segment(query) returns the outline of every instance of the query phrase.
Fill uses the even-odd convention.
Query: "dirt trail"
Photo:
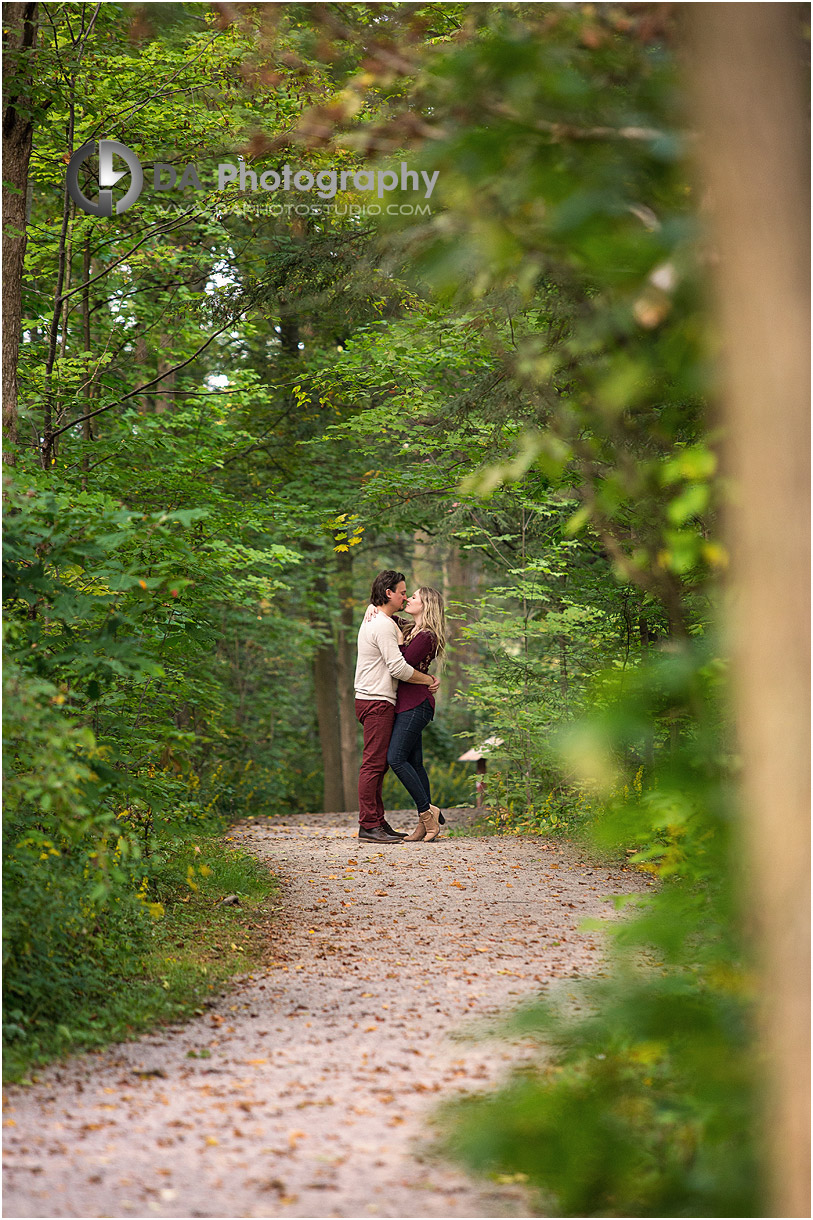
[[[233,832],[236,839],[267,862],[283,880],[283,909],[273,929],[273,964],[242,980],[200,1019],[48,1069],[34,1086],[6,1089],[4,1216],[189,1216],[428,1217],[528,1215],[520,1190],[474,1180],[421,1151],[419,1138],[438,1100],[487,1086],[529,1049],[520,1042],[465,1042],[458,1035],[478,1019],[562,980],[601,969],[600,939],[575,930],[586,916],[612,917],[608,896],[643,888],[640,876],[591,864],[572,846],[525,838],[441,838],[435,843],[382,847],[358,842],[349,814],[248,821]]]

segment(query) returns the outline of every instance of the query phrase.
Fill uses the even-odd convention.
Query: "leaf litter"
[[[353,815],[313,815],[247,820],[234,830],[234,843],[255,852],[283,881],[282,909],[267,925],[268,955],[264,968],[244,977],[201,1018],[47,1068],[32,1086],[7,1089],[5,1122],[5,1209],[10,1216],[55,1216],[508,1216],[529,1214],[522,1181],[475,1181],[430,1153],[431,1115],[440,1099],[488,1087],[533,1050],[528,1040],[468,1040],[500,1011],[569,980],[602,970],[596,931],[578,931],[583,920],[617,918],[611,898],[641,890],[641,878],[631,871],[587,862],[572,845],[514,838],[442,837],[433,844],[400,844],[387,855],[361,847],[347,858]],[[452,827],[474,816],[471,810],[449,812]],[[410,825],[408,813],[389,820]]]

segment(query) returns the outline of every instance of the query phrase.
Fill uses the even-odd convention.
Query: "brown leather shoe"
[[[389,834],[382,826],[377,826],[371,829],[360,827],[358,834],[358,839],[364,841],[379,844],[383,843],[394,844],[402,843],[402,839],[398,836]]]
[[[407,831],[402,831],[395,829],[385,820],[381,825],[382,827],[387,833],[403,839],[407,835]]]

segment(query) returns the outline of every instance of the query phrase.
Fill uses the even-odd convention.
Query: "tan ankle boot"
[[[425,839],[427,842],[435,840],[438,836],[440,831],[440,824],[438,819],[438,815],[440,811],[436,806],[430,805],[429,810],[419,815],[422,823],[425,829]]]
[[[423,840],[427,832],[421,816],[419,814],[419,820],[417,825],[413,831],[404,838],[403,842],[411,842]]]

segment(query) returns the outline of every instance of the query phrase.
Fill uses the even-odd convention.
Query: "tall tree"
[[[13,449],[17,440],[18,360],[21,337],[23,267],[26,244],[26,207],[29,165],[33,140],[32,91],[34,66],[33,59],[37,34],[38,4],[13,2],[3,6],[3,143],[2,221],[3,233],[2,276],[3,280],[2,307],[2,384],[4,437]],[[9,461],[14,459],[9,450]]]
[[[809,134],[805,117],[807,89],[802,78],[800,26],[809,13],[808,5],[755,3],[687,5],[690,46],[688,60],[695,80],[703,179],[709,184],[719,262],[716,267],[720,324],[725,348],[723,390],[729,470],[737,491],[728,512],[733,561],[732,581],[738,725],[744,765],[743,797],[749,882],[748,904],[756,931],[763,1041],[767,1070],[763,1133],[767,1151],[770,1215],[799,1217],[810,1215],[810,812],[809,745],[810,435]]]
[[[349,549],[337,553],[338,580],[337,589],[340,605],[339,620],[337,625],[336,658],[339,710],[341,760],[344,810],[355,810],[358,800],[358,732],[354,706],[355,612],[355,603],[353,595],[353,571],[352,554]]]
[[[320,574],[314,580],[314,592],[319,602],[311,607],[311,623],[319,638],[313,660],[314,689],[323,767],[323,809],[327,812],[340,810],[345,800],[343,779],[336,658],[331,619],[327,609],[328,589],[326,578]]]

